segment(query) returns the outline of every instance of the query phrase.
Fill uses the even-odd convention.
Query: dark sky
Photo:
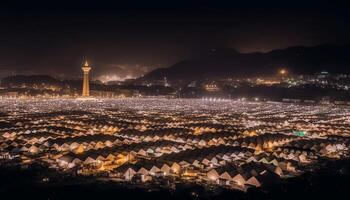
[[[328,43],[335,44],[350,44],[350,7],[346,4],[318,0],[301,1],[257,1],[247,0],[242,3],[238,1],[208,1],[204,0],[192,1],[151,1],[124,0],[122,4],[118,1],[73,1],[16,1],[0,2],[0,77],[12,74],[47,74],[71,78],[80,76],[80,66],[86,58],[93,67],[93,77],[106,80],[119,79],[138,76],[157,67],[167,67],[179,61],[187,58],[201,50],[225,47],[233,48],[241,52],[265,51],[297,45],[315,45]]]

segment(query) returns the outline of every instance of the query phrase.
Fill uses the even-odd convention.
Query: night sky
[[[237,1],[175,1],[171,3],[164,1],[131,1],[108,3],[78,0],[73,3],[68,1],[42,1],[30,2],[10,1],[1,3],[0,10],[0,77],[15,74],[48,74],[64,78],[77,78],[81,75],[80,66],[86,58],[93,67],[92,78],[106,80],[115,80],[136,77],[158,67],[168,67],[177,62],[187,58],[199,51],[212,48],[233,48],[241,52],[268,51],[273,49],[299,45],[311,46],[321,44],[350,44],[350,19],[349,6],[345,4],[323,1],[309,1],[305,4],[300,1],[243,1],[246,3],[229,3]]]

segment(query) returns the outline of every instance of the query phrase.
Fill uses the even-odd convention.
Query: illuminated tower
[[[89,67],[87,60],[84,65],[83,67],[82,65],[83,75],[83,85],[82,96],[84,97],[88,97],[90,95],[89,88],[89,72],[91,69],[90,65]]]

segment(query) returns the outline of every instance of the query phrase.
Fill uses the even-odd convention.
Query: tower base
[[[98,100],[95,98],[90,96],[86,97],[82,97],[84,96],[80,97],[78,97],[74,100],[86,101],[87,100]]]

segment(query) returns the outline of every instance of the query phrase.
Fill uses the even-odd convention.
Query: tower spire
[[[82,69],[83,73],[83,85],[82,96],[84,97],[88,97],[90,95],[89,86],[89,72],[91,69],[90,65],[89,67],[87,60],[84,65],[81,69]]]

